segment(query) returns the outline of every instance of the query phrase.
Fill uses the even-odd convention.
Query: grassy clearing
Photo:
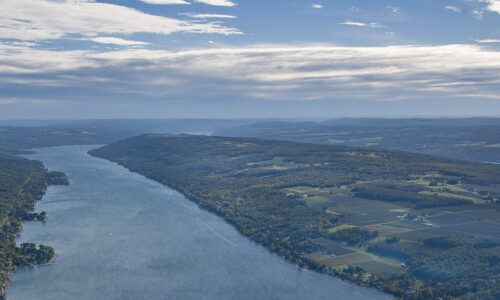
[[[366,215],[364,214],[349,208],[340,206],[335,206],[337,207],[331,207],[327,209],[327,212],[331,214],[337,215],[341,215],[349,217],[362,216]]]
[[[436,196],[441,197],[458,199],[469,200],[477,204],[486,203],[483,199],[475,197],[458,194],[449,192],[441,192],[443,191],[436,192],[426,191],[422,191],[418,193],[424,195]]]
[[[305,186],[298,186],[294,187],[288,188],[283,189],[285,192],[303,194],[308,194],[312,193],[317,192],[321,189],[317,188],[316,188]]]
[[[417,243],[421,241],[426,239],[435,237],[442,236],[439,232],[433,229],[428,229],[426,230],[417,230],[404,232],[396,235],[398,237],[403,241],[411,242],[413,243]]]
[[[380,201],[378,200],[370,200],[359,198],[350,198],[340,202],[341,206],[354,210],[362,214],[369,214],[367,215],[383,213],[381,214],[387,214],[388,211],[396,209],[403,209],[407,208],[398,204]]]
[[[388,237],[386,236],[391,236],[402,233],[408,231],[408,229],[394,226],[390,226],[386,225],[377,224],[375,225],[369,225],[362,227],[370,231],[374,231],[378,232],[381,236]]]
[[[376,261],[366,261],[368,262],[364,262],[353,264],[354,267],[360,267],[364,269],[366,271],[370,273],[374,274],[383,278],[389,278],[396,275],[400,274],[404,272],[403,268],[399,265],[400,266],[396,266]]]
[[[447,190],[453,192],[470,193],[470,191],[458,185],[444,184],[442,183],[436,186],[431,186],[431,181],[421,178],[417,178],[419,179],[415,179],[406,181],[406,182],[420,185],[435,191],[440,191]]]
[[[344,230],[355,228],[359,227],[354,225],[348,224],[341,224],[343,225],[336,226],[328,229],[328,232],[333,233]]]
[[[303,197],[302,200],[304,200],[308,206],[312,206],[327,203],[328,201],[329,200],[325,197],[319,196],[311,196],[309,197]]]
[[[342,243],[323,238],[318,238],[316,239],[312,239],[311,241],[317,245],[321,246],[325,251],[324,252],[338,256],[349,254],[354,252],[355,251],[343,246]]]
[[[341,266],[347,266],[365,262],[372,260],[371,256],[366,254],[357,252],[345,255],[335,257],[331,255],[320,252],[315,252],[304,256],[313,260],[318,263],[333,268]]]

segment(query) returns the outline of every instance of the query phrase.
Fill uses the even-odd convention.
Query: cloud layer
[[[356,43],[343,43],[356,46],[339,46],[331,44],[297,44],[303,37],[299,29],[290,29],[294,22],[283,24],[283,33],[293,33],[293,38],[281,38],[282,45],[259,44],[259,41],[278,40],[257,29],[247,24],[249,17],[234,7],[238,2],[227,0],[145,0],[112,4],[88,0],[0,0],[0,110],[8,105],[58,103],[59,107],[77,97],[82,104],[97,98],[110,102],[126,99],[140,103],[149,100],[182,103],[194,100],[208,103],[265,101],[274,104],[293,100],[297,105],[309,100],[332,101],[384,100],[402,103],[424,99],[429,102],[435,99],[500,100],[500,54],[497,34],[491,31],[476,33],[460,40],[449,39],[448,43],[473,43],[431,46],[441,42],[422,40],[427,46],[408,45],[388,46],[386,40],[379,40],[409,16],[410,10],[400,6],[382,6],[384,18],[353,7],[351,15],[341,14],[327,21],[341,34],[318,38],[302,39],[307,41],[324,40],[343,42],[342,35],[351,37]],[[454,20],[467,14],[471,22],[480,23],[470,17],[471,8],[478,19],[484,18],[484,22],[500,17],[500,0],[473,0],[459,3],[464,7],[438,4],[437,9]],[[224,25],[223,21],[240,24],[249,31],[249,35],[234,40],[227,37],[199,38],[198,34],[241,35],[241,30]],[[311,2],[301,7],[310,13],[312,8],[320,10],[313,14],[317,20],[332,13],[332,8]],[[393,43],[420,42],[413,39],[396,40],[402,35],[400,26],[389,40]],[[143,7],[165,14],[161,16],[137,10]],[[371,38],[378,41],[364,45],[382,45],[377,47],[358,46]],[[215,47],[206,49],[196,48],[208,43]],[[161,50],[167,47],[186,50],[178,51]],[[175,8],[154,5],[181,5]],[[241,46],[227,46],[234,41]],[[262,40],[256,34],[265,35]]]
[[[468,97],[500,100],[500,52],[477,46],[463,45],[429,46],[346,47],[324,46],[280,46],[266,45],[242,48],[225,48],[178,51],[158,51],[143,49],[128,49],[104,52],[84,51],[55,51],[3,44],[0,48],[0,92],[0,97],[7,98],[9,90],[15,90],[18,96],[30,97],[43,91],[62,88],[74,91],[81,89],[94,93],[117,97],[124,94],[163,99],[177,98],[192,98],[201,99],[213,97],[240,99],[295,100],[399,100],[435,97]]]
[[[15,39],[27,41],[34,41],[66,38],[75,36],[94,37],[101,35],[117,34],[124,35],[136,33],[150,33],[167,35],[178,32],[201,33],[213,33],[226,35],[241,34],[239,30],[216,23],[187,22],[171,18],[147,14],[128,7],[85,0],[74,1],[68,0],[59,1],[39,0],[7,0],[2,2],[0,12],[0,37],[4,39]]]

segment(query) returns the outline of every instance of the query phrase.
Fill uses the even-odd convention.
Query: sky
[[[0,119],[164,118],[267,118],[274,117],[301,118],[439,116],[500,116],[500,0],[312,0],[0,0]]]

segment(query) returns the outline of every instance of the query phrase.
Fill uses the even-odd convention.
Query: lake
[[[30,158],[42,161],[49,169],[66,173],[70,180],[70,186],[49,187],[46,195],[37,205],[37,211],[47,211],[49,219],[47,223],[27,222],[17,242],[35,242],[53,246],[57,254],[55,262],[50,265],[18,269],[8,289],[8,298],[12,300],[37,299],[63,300],[72,299],[300,299],[391,299],[387,295],[372,289],[355,286],[340,279],[297,268],[241,235],[221,218],[199,208],[176,191],[110,162],[89,156],[87,152],[92,146],[69,146],[39,149]]]

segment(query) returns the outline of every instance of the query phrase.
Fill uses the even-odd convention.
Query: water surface
[[[45,197],[37,204],[37,211],[48,211],[49,220],[45,223],[35,222],[26,223],[18,242],[33,242],[51,245],[56,249],[57,257],[53,264],[31,268],[22,268],[16,272],[8,289],[9,299],[48,299],[52,300],[83,299],[324,299],[387,299],[388,296],[372,289],[362,288],[329,276],[299,269],[244,237],[222,219],[199,208],[180,194],[169,188],[131,172],[113,163],[87,155],[90,146],[71,146],[41,149],[29,158],[41,160],[50,170],[64,171],[70,179],[70,187],[50,187]]]

